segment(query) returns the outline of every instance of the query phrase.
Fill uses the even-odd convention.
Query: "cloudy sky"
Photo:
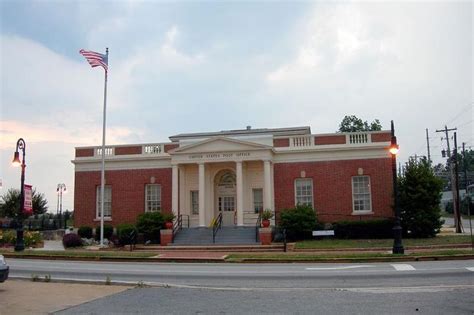
[[[202,2],[110,1],[18,1],[2,0],[0,4],[1,87],[0,94],[0,178],[3,184],[2,195],[8,188],[20,186],[20,171],[10,165],[17,138],[24,137],[27,143],[27,181],[46,194],[51,211],[56,212],[56,185],[64,182],[71,193],[64,196],[63,209],[73,209],[74,168],[72,162],[75,146],[100,145],[102,124],[103,70],[96,68],[92,69],[78,52],[82,48],[103,52],[107,46],[110,50],[109,65],[107,144],[166,142],[169,136],[178,133],[261,127],[311,126],[313,133],[335,132],[344,115],[353,114],[370,121],[378,117],[387,130],[394,119],[401,150],[401,162],[413,154],[426,155],[425,127],[429,129],[434,161],[441,161],[440,150],[446,146],[436,128],[458,127],[458,141],[473,146],[473,5],[471,1],[421,2],[262,2],[244,1],[224,3],[215,1]]]

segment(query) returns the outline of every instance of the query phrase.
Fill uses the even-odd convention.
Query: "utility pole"
[[[463,141],[462,146],[462,148],[464,172],[465,192],[469,202],[468,205],[468,209],[469,225],[471,240],[471,247],[474,251],[474,242],[472,225],[471,218],[471,205],[473,202],[471,199],[470,195],[468,195],[467,186],[468,186],[467,181],[468,183],[467,172],[466,154],[465,151],[465,144]]]
[[[436,130],[436,132],[445,132],[445,137],[447,144],[448,167],[451,177],[451,188],[453,200],[454,220],[455,221],[456,233],[461,233],[461,224],[459,212],[459,205],[458,194],[456,188],[457,179],[455,176],[454,168],[451,163],[452,158],[450,149],[449,136],[448,131],[457,131],[457,128],[450,128],[449,130],[445,124],[445,128],[440,130]]]
[[[428,129],[427,127],[426,129],[426,133],[427,149],[428,161],[431,165],[430,147],[429,142]]]
[[[457,134],[458,133],[454,132],[454,148],[453,152],[454,166],[454,182],[456,195],[455,214],[456,215],[458,224],[456,226],[456,233],[462,233],[463,227],[462,229],[462,224],[460,210],[460,203],[459,182],[459,176],[458,163],[457,142]]]

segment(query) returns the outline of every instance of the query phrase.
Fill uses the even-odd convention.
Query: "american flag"
[[[108,69],[108,59],[107,55],[91,51],[87,51],[83,49],[82,48],[79,52],[83,55],[92,67],[102,66],[105,70],[106,72]]]

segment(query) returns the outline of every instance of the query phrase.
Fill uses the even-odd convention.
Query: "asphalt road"
[[[104,281],[108,278],[113,281],[134,283],[143,282],[155,285],[221,288],[341,288],[408,286],[462,285],[474,288],[474,260],[400,263],[329,264],[206,264],[140,263],[105,262],[54,261],[17,259],[9,259],[10,277],[20,277],[31,278],[32,273],[40,276],[49,275],[54,279],[70,279]]]
[[[108,276],[112,281],[136,283],[143,282],[159,287],[136,288],[64,310],[59,314],[127,314],[131,313],[152,314],[194,314],[198,313],[213,314],[247,314],[262,313],[285,314],[289,313],[314,314],[474,314],[474,260],[467,261],[355,264],[193,264],[82,262],[9,259],[12,277],[30,278],[32,274],[51,275],[52,279],[72,279],[105,281]]]

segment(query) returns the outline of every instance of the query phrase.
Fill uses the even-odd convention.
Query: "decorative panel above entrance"
[[[188,163],[211,162],[244,161],[253,160],[272,159],[273,154],[272,147],[261,144],[227,138],[221,137],[216,137],[218,138],[209,139],[182,147],[171,152],[172,162],[177,163]]]

